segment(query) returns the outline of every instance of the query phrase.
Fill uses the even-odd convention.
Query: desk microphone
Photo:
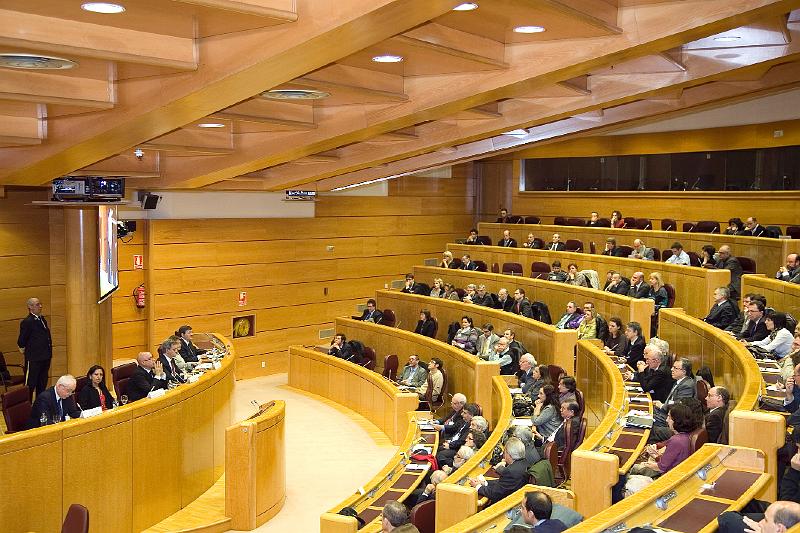
[[[257,400],[254,399],[250,401],[250,404],[254,406],[256,409],[260,409],[260,406]]]
[[[715,227],[713,228],[711,233],[714,233],[719,231],[719,228],[717,227]]]
[[[80,411],[84,411],[83,410],[80,404],[76,401],[75,402],[76,405]]]
[[[688,233],[690,233],[694,230],[695,226],[693,223],[690,228],[687,232]]]
[[[651,228],[651,224],[648,223],[645,227],[644,230],[652,229]]]

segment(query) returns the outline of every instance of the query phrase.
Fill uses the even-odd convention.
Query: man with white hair
[[[476,478],[470,478],[469,482],[472,487],[478,487],[478,497],[487,497],[490,505],[499,501],[525,486],[529,478],[527,470],[528,464],[525,459],[526,453],[525,446],[521,440],[515,437],[511,437],[506,442],[503,455],[506,467],[496,480],[488,481]]]
[[[466,396],[461,393],[457,393],[452,396],[451,403],[452,410],[448,415],[438,420],[434,420],[433,427],[442,433],[442,438],[448,438],[458,431],[465,422],[462,416],[462,411],[467,402]]]
[[[642,240],[637,238],[633,242],[633,250],[630,256],[630,258],[653,261],[654,259],[654,252],[652,248],[646,247]]]
[[[43,392],[47,386],[52,355],[52,340],[48,324],[42,313],[43,306],[38,298],[33,297],[28,299],[26,303],[29,315],[20,322],[19,334],[17,344],[19,350],[24,356],[26,367],[26,378],[25,382],[31,393],[36,392],[37,396]]]
[[[498,246],[505,247],[510,247],[517,248],[517,241],[512,238],[509,230],[503,230],[503,238],[498,242]]]
[[[33,404],[27,425],[28,429],[64,421],[67,416],[74,418],[80,417],[80,410],[77,406],[74,397],[76,381],[72,375],[63,375],[57,381],[56,385],[47,389],[37,396]]]
[[[430,482],[428,483],[423,491],[418,497],[416,501],[416,504],[435,499],[436,486],[447,478],[447,474],[441,470],[435,470],[430,477]]]
[[[669,371],[666,367],[665,363],[666,359],[657,345],[653,344],[647,344],[644,349],[644,361],[637,361],[637,372],[626,371],[624,376],[627,381],[634,381],[639,382],[643,390],[651,395],[652,399],[664,402],[672,389],[674,382]]]
[[[517,373],[519,389],[520,387],[526,395],[536,380],[533,376],[533,368],[537,363],[533,355],[529,353],[524,353],[519,360],[519,367],[520,371]]]
[[[722,513],[718,518],[718,532],[723,533],[737,533],[741,532],[764,533],[784,533],[800,522],[800,504],[790,501],[777,501],[770,504],[762,516],[755,514],[747,515],[731,511]]]
[[[475,293],[472,297],[472,303],[490,308],[494,306],[494,300],[491,295],[486,289],[485,284],[479,284]]]
[[[509,340],[501,336],[495,344],[494,349],[494,353],[490,354],[488,360],[491,361],[498,361],[500,365],[500,375],[509,375],[513,374],[513,360],[512,353],[509,347]]]

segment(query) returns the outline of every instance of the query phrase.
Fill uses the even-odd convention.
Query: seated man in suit
[[[452,465],[453,459],[460,448],[466,443],[470,428],[470,423],[472,418],[479,415],[479,407],[473,403],[467,403],[461,411],[461,416],[463,421],[452,434],[447,437],[443,437],[440,442],[440,448],[436,455],[437,462],[440,466],[445,464]]]
[[[178,354],[180,346],[180,340],[176,337],[172,336],[162,342],[160,349],[160,355],[159,359],[164,370],[168,382],[186,383],[186,379],[183,374],[178,368],[175,359]]]
[[[70,375],[63,375],[57,381],[56,385],[45,390],[37,395],[31,409],[30,416],[27,423],[27,428],[33,428],[64,421],[67,415],[71,418],[79,418],[81,413],[75,402],[74,393],[76,386],[76,379]]]
[[[426,382],[428,371],[419,364],[419,356],[413,354],[409,356],[408,362],[404,367],[402,372],[398,379],[399,384],[415,388],[419,387]]]
[[[547,279],[550,281],[559,282],[564,282],[568,279],[568,274],[561,269],[561,264],[560,260],[554,260],[551,265],[551,271],[548,275]]]
[[[718,287],[714,292],[714,297],[715,303],[710,310],[709,313],[703,320],[713,326],[723,330],[729,327],[735,321],[738,314],[738,310],[733,302],[729,299],[730,295],[730,290],[726,287]]]
[[[529,476],[527,469],[529,465],[525,460],[526,454],[525,447],[521,440],[515,437],[511,437],[506,441],[503,454],[506,467],[496,480],[487,481],[476,478],[470,478],[469,482],[472,487],[478,487],[478,497],[487,497],[490,505],[499,501],[521,488],[527,483]]]
[[[381,323],[383,317],[382,312],[376,309],[376,301],[373,299],[368,299],[366,308],[363,312],[362,317],[352,317],[355,319],[363,321],[367,321],[379,324]]]
[[[498,290],[498,298],[494,308],[509,312],[511,312],[514,305],[514,300],[510,297],[507,288],[502,288]]]
[[[473,245],[477,244],[478,233],[477,229],[473,228],[469,231],[469,235],[466,239],[465,244],[469,245]]]
[[[800,503],[790,501],[780,500],[769,504],[763,515],[757,514],[743,514],[739,512],[727,511],[718,516],[718,533],[785,533],[791,528],[800,522]]]
[[[758,341],[765,339],[769,333],[766,326],[764,314],[765,310],[765,306],[760,300],[752,300],[747,309],[748,325],[742,334],[736,336],[741,340],[749,342]]]
[[[653,261],[654,259],[654,252],[652,248],[646,247],[642,240],[637,238],[633,243],[633,250],[629,256],[630,258]]]
[[[514,304],[512,308],[512,312],[529,318],[533,318],[532,307],[530,301],[526,298],[524,289],[519,288],[514,291]]]
[[[541,240],[537,242],[535,237],[533,233],[529,233],[527,241],[523,242],[523,247],[531,249],[538,249],[542,247]]]
[[[612,270],[610,273],[610,279],[604,289],[605,291],[627,296],[630,288],[630,282],[620,273]]]
[[[728,390],[720,386],[716,386],[709,389],[706,399],[706,405],[709,409],[708,413],[705,417],[705,427],[708,434],[708,443],[719,443],[720,438],[723,433],[727,433],[724,429],[723,423],[730,398],[730,394]]]
[[[556,324],[556,329],[577,329],[577,328],[584,316],[583,311],[578,309],[576,303],[573,301],[569,301],[565,312]]]
[[[626,363],[633,368],[637,368],[638,361],[643,361],[644,355],[645,342],[642,333],[641,325],[637,322],[631,322],[627,323],[624,333],[625,339],[625,343],[620,355],[626,358]]]
[[[552,237],[552,241],[545,246],[545,250],[558,251],[565,251],[566,247],[565,243],[561,242],[560,235],[559,233],[554,233]]]
[[[796,253],[787,254],[785,266],[780,267],[776,274],[776,279],[796,284],[800,284],[800,256]]]
[[[498,242],[498,246],[505,247],[517,247],[517,241],[511,237],[509,230],[503,230],[503,238]]]
[[[622,257],[623,253],[624,253],[622,249],[617,246],[615,238],[609,236],[606,240],[605,248],[602,253],[602,255],[617,257]]]
[[[652,399],[664,402],[675,383],[671,376],[671,372],[665,365],[666,357],[656,345],[652,344],[648,344],[644,349],[644,361],[638,361],[636,364],[637,372],[626,371],[624,375],[626,381],[634,381],[639,383],[644,392],[650,393]]]
[[[500,338],[498,335],[493,332],[493,324],[487,323],[482,326],[482,333],[478,338],[476,355],[483,360],[488,360],[491,355],[494,351],[494,347]]]
[[[421,284],[416,283],[414,275],[415,274],[409,273],[405,275],[405,283],[404,288],[400,291],[404,293],[429,296],[429,293],[424,288]]]
[[[435,491],[437,485],[446,479],[447,475],[443,470],[435,470],[430,478],[430,482],[426,486],[422,492],[418,496],[415,505],[421,503],[435,499]]]
[[[174,335],[180,339],[180,348],[179,353],[184,362],[199,362],[199,356],[205,354],[206,350],[197,348],[192,342],[193,331],[191,326],[185,325],[177,329]]]
[[[465,394],[457,393],[451,397],[451,411],[444,417],[433,421],[432,426],[442,434],[442,438],[448,438],[457,431],[460,426],[464,423],[464,418],[460,415],[467,402]]]
[[[475,293],[472,297],[472,303],[490,308],[494,306],[494,300],[489,292],[487,292],[485,284],[479,284],[476,289]]]
[[[682,398],[696,398],[696,385],[694,377],[692,373],[692,364],[690,360],[686,358],[678,358],[673,363],[671,370],[671,378],[675,380],[675,384],[670,392],[664,402],[653,400],[654,416],[654,421],[649,440],[649,442],[661,442],[670,438],[673,434],[672,430],[668,427],[666,419],[670,406]]]
[[[510,218],[508,214],[508,211],[504,208],[503,207],[500,211],[499,216],[496,221],[496,223],[510,223]]]
[[[742,233],[742,235],[747,236],[759,237],[762,236],[766,237],[767,236],[765,227],[760,225],[755,217],[748,217],[745,223],[746,228]]]
[[[537,380],[533,372],[534,368],[537,364],[537,363],[533,355],[529,353],[525,353],[519,357],[519,370],[516,375],[518,379],[518,386],[522,391],[523,393],[527,393]]]
[[[478,270],[478,266],[476,263],[472,262],[469,254],[464,254],[462,257],[462,263],[461,270],[467,270],[474,271]]]
[[[409,512],[405,505],[395,500],[390,500],[385,502],[381,514],[381,531],[384,533],[420,533],[416,527],[409,523]]]
[[[585,224],[588,226],[597,227],[601,227],[602,225],[599,219],[599,213],[594,211],[592,211],[590,215],[590,220]]]
[[[639,299],[646,298],[650,291],[650,287],[644,280],[644,272],[636,272],[631,276],[630,287],[627,295],[630,297]]]
[[[346,342],[346,335],[340,333],[336,333],[332,341],[329,349],[328,354],[336,357],[340,357],[341,350],[342,350]]]
[[[568,528],[564,523],[557,519],[552,519],[553,506],[551,498],[545,492],[539,491],[532,491],[526,493],[521,506],[521,516],[525,523],[532,527],[532,531],[536,533],[559,533],[564,531]]]
[[[565,449],[567,438],[567,426],[569,426],[569,430],[571,437],[571,441],[574,445],[577,441],[581,420],[576,417],[580,411],[579,405],[574,401],[563,401],[560,405],[560,414],[563,421],[561,425],[550,437],[557,447],[560,452]],[[571,423],[567,424],[568,420]]]
[[[161,389],[166,389],[168,385],[167,377],[161,361],[154,359],[150,352],[140,352],[137,357],[138,366],[129,379],[127,389],[127,395],[130,403],[141,399],[147,396],[152,390]]]

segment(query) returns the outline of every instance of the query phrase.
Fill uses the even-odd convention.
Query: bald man
[[[731,280],[729,285],[730,293],[730,298],[734,300],[738,300],[741,287],[741,279],[743,271],[742,267],[737,258],[732,255],[731,248],[727,245],[722,245],[718,251],[718,259],[715,264],[715,268],[720,269],[728,269],[731,273]]]
[[[787,254],[785,266],[779,269],[776,275],[776,279],[792,283],[800,284],[800,256],[796,253]]]
[[[719,533],[742,533],[746,532],[767,533],[784,533],[800,522],[800,504],[789,501],[776,501],[768,506],[763,515],[755,514],[744,515],[737,512],[725,512],[718,517]]]
[[[168,388],[168,380],[161,361],[153,358],[153,355],[149,352],[140,352],[137,357],[137,367],[128,382],[126,393],[128,397],[129,402],[134,402],[147,396],[153,390]]]
[[[38,298],[33,297],[27,300],[28,316],[21,321],[17,344],[20,352],[24,354],[26,366],[26,384],[33,395],[34,390],[37,396],[43,392],[47,386],[48,381],[50,364],[52,359],[52,340],[48,324],[42,313],[43,306]]]

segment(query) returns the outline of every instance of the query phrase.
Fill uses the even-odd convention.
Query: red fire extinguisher
[[[135,300],[135,304],[137,308],[145,308],[145,299],[146,293],[145,289],[144,284],[140,284],[139,286],[134,289],[133,294]]]

